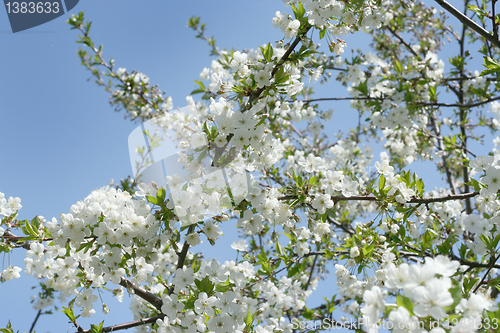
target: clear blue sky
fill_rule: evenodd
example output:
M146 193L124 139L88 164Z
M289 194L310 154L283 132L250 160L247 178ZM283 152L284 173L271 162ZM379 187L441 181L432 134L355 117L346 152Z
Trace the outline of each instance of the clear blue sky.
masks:
M129 133L138 125L123 119L123 113L116 113L108 103L108 94L95 84L87 81L91 74L79 64L77 53L77 31L71 30L65 22L70 15L66 15L40 26L13 35L10 28L5 10L0 9L0 141L2 145L0 157L0 191L7 196L21 197L23 206L19 215L20 219L31 219L37 214L49 219L69 212L70 206L88 195L92 190L108 184L108 180L124 178L131 173L127 142ZM277 41L283 37L278 30L272 28L271 20L276 10L292 12L279 0L236 1L232 0L196 1L85 0L79 3L71 13L84 11L87 19L93 21L91 35L96 45L103 44L105 59L114 58L116 66L143 72L168 95L172 96L175 106L183 107L187 95L196 87L192 80L198 79L202 68L210 66L209 49L205 42L194 38L195 33L186 27L187 19L193 15L200 16L207 25L208 35L215 35L220 48L255 48L264 43ZM23 278L0 285L0 327L4 327L10 318L15 330L28 331L36 312L29 303L30 297L34 292L29 288L37 282L21 273ZM36 328L37 332L74 331L61 312L51 316L41 316ZM96 316L92 318L93 324L105 319L105 325L132 320L130 312L120 313L113 306L116 302L109 302L111 313L104 318L96 302ZM20 250L12 255L12 264L23 267L24 250ZM206 256L230 259L216 250ZM222 244L227 246L235 239L225 239ZM81 325L88 329L88 321L82 321ZM349 49L356 44L347 44Z

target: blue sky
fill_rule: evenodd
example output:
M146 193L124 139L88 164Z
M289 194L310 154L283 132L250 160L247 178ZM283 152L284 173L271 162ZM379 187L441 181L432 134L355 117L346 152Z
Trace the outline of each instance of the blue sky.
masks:
M49 219L69 212L70 206L88 195L92 190L108 184L109 180L124 178L131 173L127 142L129 134L138 124L123 119L123 113L116 113L108 103L108 94L95 84L87 81L91 74L80 65L77 53L77 32L69 28L66 15L40 26L15 34L11 32L6 12L0 8L0 110L2 117L0 123L0 140L2 147L0 158L0 191L7 196L21 197L23 207L19 214L19 219L31 219L37 214ZM86 0L79 3L72 12L84 11L86 19L93 21L91 36L97 45L104 44L104 59L114 58L116 66L143 72L168 95L172 96L175 107L185 107L185 97L197 87L194 83L203 68L210 66L209 48L205 42L194 38L195 33L185 26L191 15L200 16L207 25L207 34L216 36L219 48L256 48L260 45L282 39L282 33L272 27L271 20L276 10L292 12L279 0L236 1L232 0L198 1ZM0 285L0 328L10 319L15 330L28 331L36 312L29 303L31 295L36 293L29 288L37 282L23 274L23 278ZM42 315L36 327L37 332L74 330L60 312L51 317ZM122 314L114 308L115 301L106 301L112 312L104 318L96 302L97 315L90 321L95 323L105 319L105 325L132 320L130 313ZM205 254L225 259L222 248L231 244L234 239L227 237L219 248ZM11 255L12 265L23 266L24 251L20 250ZM89 321L82 321L81 325L88 329ZM358 46L367 41L358 37ZM342 96L348 94L336 91L334 95ZM8 257L2 258L4 265L8 265ZM340 109L341 113L356 112ZM355 44L348 44L348 50Z

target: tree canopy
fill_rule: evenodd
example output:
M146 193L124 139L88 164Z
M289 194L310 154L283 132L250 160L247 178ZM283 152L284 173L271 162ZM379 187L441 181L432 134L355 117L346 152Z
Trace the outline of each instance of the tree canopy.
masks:
M245 50L221 50L199 17L192 17L187 24L210 47L211 65L203 69L193 91L183 104L172 100L143 73L116 66L91 39L91 25L81 12L67 20L78 34L80 61L91 73L96 83L110 93L110 104L140 126L141 144L137 146L135 174L94 191L58 219L47 220L39 216L27 221L16 219L22 200L0 194L0 252L25 251L24 272L41 280L41 293L35 308L42 314L60 293L69 299L62 309L76 332L108 332L132 328L140 332L299 332L335 329L357 332L498 332L500 313L498 308L500 220L500 137L496 134L500 125L500 46L496 0L458 3L400 0L282 0L290 9L288 13L276 12L271 25L282 32L283 39ZM81 328L77 318L92 316L99 301L98 293L106 290L121 299L126 292L134 297L130 308L136 320L128 323L99 323ZM224 237L220 226L231 223L237 226L240 237L230 246L239 253L236 261L219 262L196 250L201 241L214 244ZM347 55L344 35L369 33L371 45ZM320 306L308 306L308 300L324 278L333 286ZM20 277L21 267L9 264L1 273L2 283ZM344 127L342 113L356 114L358 121L352 129ZM174 141L178 152L173 156L158 156L160 149ZM332 93L318 96L318 84ZM341 101L350 101L350 108L337 107ZM9 323L1 332L15 332ZM440 177L443 185L433 184Z

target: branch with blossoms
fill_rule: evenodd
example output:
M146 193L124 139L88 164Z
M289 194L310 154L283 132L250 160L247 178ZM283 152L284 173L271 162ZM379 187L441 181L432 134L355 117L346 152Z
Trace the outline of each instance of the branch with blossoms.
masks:
M366 333L384 322L405 325L419 324L426 330L441 330L489 333L484 322L500 317L496 289L498 282L500 187L499 149L493 148L481 155L471 141L484 145L483 129L493 130L494 145L500 144L496 135L500 122L498 74L491 68L482 76L473 72L472 53L488 54L494 67L500 53L486 45L465 25L458 30L448 25L446 16L418 1L286 1L293 14L277 12L271 23L283 33L283 40L243 51L218 50L198 17L188 23L211 47L215 59L211 68L204 69L187 103L192 113L184 114L141 73L117 69L103 60L102 49L95 47L81 13L68 22L81 33L81 42L93 52L93 61L83 49L80 53L83 64L111 94L111 103L122 107L130 119L149 120L179 140L177 162L187 171L185 177L175 173L155 183L100 188L52 222L41 217L12 224L20 207L18 200L0 198L2 225L1 251L11 253L16 242L26 248L25 272L45 281L47 294L66 293L73 297L63 311L77 331L104 332L135 327L150 331L249 332L298 331L310 329L301 324L317 319ZM134 322L105 326L101 323L85 331L76 322L77 316L92 316L102 289L121 299L126 291L131 295ZM232 244L238 259L222 262L206 259L197 250L202 241L215 245L225 236L220 229L229 222L237 227L241 240ZM369 30L372 49L355 51L350 58L342 55L347 44L340 36ZM334 69L339 86L346 87L346 96L314 96L315 82L331 84L332 73ZM337 101L349 101L357 114L352 130L334 108ZM442 56L441 47L448 39L460 49L454 57ZM10 265L2 273L2 282L18 278L20 267ZM331 273L335 286L324 292L317 290L319 282ZM312 309L309 296L322 292L322 303ZM484 115L482 108L489 103L491 116ZM353 321L344 325L341 311ZM381 155L373 157L372 142ZM438 177L430 178L432 163ZM48 306L40 299L36 309ZM15 228L26 237L13 236ZM326 43L327 51L322 51L319 42ZM102 76L112 79L106 86Z

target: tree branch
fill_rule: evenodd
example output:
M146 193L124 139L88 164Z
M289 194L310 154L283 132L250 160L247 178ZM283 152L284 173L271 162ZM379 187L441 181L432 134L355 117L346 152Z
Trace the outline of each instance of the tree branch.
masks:
M150 292L140 287L135 286L130 280L123 278L122 278L119 284L125 288L133 290L134 294L149 302L150 303L156 308L160 310L163 304L162 299Z
M39 318L42 313L42 310L40 309L37 314L33 322L29 331L29 333L32 333L37 322Z
M161 314L145 319L140 319L136 321L105 327L102 328L102 332L111 332L121 330L123 330L143 325L155 323L158 319L163 319L165 316L165 314ZM92 331L90 330L84 330L78 332L85 333L89 333Z
M472 192L468 193L450 195L443 197L417 198L413 198L405 203L415 203L424 204L438 202L443 202L453 200L462 200L466 199L471 198L479 194L479 192ZM369 195L351 196L349 197L341 195L331 196L330 199L335 202L344 201L382 201L381 199L374 196ZM279 198L279 200L290 200L297 199L297 196L287 195Z
M416 58L420 58L420 57L413 49L400 35L396 33L397 32L388 26L385 26L386 29L390 31L392 35L396 37Z
M488 100L481 101L477 101L470 103L445 103L425 102L416 102L416 104L421 105L429 106L444 107L452 107L469 108L483 105L491 102L500 99L500 95L496 97L487 99Z
M487 31L480 26L475 22L458 10L445 0L435 0L438 4L455 17L461 22L465 25L479 34L491 43L500 49L500 41Z
M311 99L303 100L301 101L305 104L308 104L312 102L321 101L329 101L348 100L384 100L388 98L365 97L332 97L330 98L323 98Z
M500 96L498 96L493 98L489 98L483 101L476 101L469 103L449 103L427 102L415 102L416 105L428 106L441 107L453 107L468 108L480 106L489 103L493 101L500 100ZM331 98L320 98L314 99L302 100L303 103L308 104L312 102L321 101L326 101L349 100L385 100L390 98L374 97L333 97Z
M473 291L475 294L485 280L487 276L490 272L493 267L494 267L497 260L500 259L500 254L495 258L491 258L491 261L487 270L483 276L481 280L478 284Z

